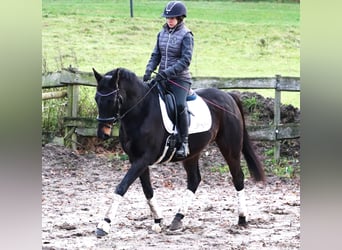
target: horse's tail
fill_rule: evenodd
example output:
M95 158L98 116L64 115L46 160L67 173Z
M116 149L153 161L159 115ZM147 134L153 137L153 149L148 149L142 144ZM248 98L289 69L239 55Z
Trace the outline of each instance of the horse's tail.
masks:
M240 111L242 117L243 125L243 143L242 152L247 163L248 168L251 174L256 181L265 181L265 175L263 165L258 157L255 152L250 138L246 128L244 115L242 103L238 95L234 93L228 93L232 96L236 103Z

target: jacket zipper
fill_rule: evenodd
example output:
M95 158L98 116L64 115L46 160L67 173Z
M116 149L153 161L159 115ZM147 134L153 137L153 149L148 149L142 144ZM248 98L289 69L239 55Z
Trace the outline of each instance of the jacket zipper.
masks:
M164 65L165 70L167 69L168 55L168 51L170 39L172 35L175 30L174 28L171 32L169 32L168 36L168 40L166 46L166 50L165 54L166 52L165 67Z

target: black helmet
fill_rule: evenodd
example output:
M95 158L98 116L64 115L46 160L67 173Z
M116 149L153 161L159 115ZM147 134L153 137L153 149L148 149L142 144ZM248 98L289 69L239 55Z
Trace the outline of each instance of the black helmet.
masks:
M185 5L180 1L171 1L169 2L168 2L164 10L164 14L163 12L162 16L168 18L182 16L186 17L187 13L187 10Z

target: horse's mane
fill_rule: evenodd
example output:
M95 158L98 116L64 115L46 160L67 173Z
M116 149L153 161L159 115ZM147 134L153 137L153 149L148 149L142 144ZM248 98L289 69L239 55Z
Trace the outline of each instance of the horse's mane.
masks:
M144 84L143 85L143 81L133 72L128 69L119 67L119 68L114 69L106 73L105 75L108 75L116 78L117 77L117 73L119 70L120 74L120 78L126 79L129 82L138 83L136 84L142 86L145 88L150 88Z
M114 77L116 76L118 71L120 72L120 77L122 77L128 80L129 81L135 81L140 80L136 75L135 73L125 68L116 68L104 74L106 75Z

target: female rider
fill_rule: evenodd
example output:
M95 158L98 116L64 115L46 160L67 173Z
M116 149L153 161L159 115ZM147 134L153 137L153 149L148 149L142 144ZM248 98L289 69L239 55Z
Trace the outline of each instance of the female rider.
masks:
M189 154L188 139L188 123L186 98L192 84L191 77L189 70L189 66L191 62L194 43L192 32L185 26L184 19L187 14L186 6L180 1L171 1L167 3L162 16L166 18L166 22L163 26L162 30L158 33L157 41L146 68L143 80L147 81L151 79L151 73L159 66L157 75L155 79L157 81L166 81L166 86L175 96L178 117L176 127L179 135L180 145L177 149L176 154L176 158L184 158Z

